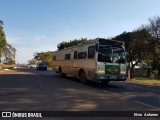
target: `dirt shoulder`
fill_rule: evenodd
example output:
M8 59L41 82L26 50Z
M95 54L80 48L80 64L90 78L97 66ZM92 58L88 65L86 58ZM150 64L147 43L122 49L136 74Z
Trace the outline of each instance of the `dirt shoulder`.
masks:
M11 70L15 70L19 68L15 65L10 65L0 64L0 73L5 72L7 72Z
M126 80L129 82L140 84L151 85L160 86L160 80L156 79L134 79L130 80Z

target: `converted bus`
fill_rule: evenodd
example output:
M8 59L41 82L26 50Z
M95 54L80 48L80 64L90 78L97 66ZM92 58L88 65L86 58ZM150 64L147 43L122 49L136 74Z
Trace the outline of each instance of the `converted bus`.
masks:
M58 73L62 76L69 75L79 78L82 83L85 83L87 79L88 80L100 82L107 84L110 81L122 81L126 80L126 58L125 51L124 42L117 41L113 40L109 40L101 38L96 38L98 39L91 40L87 42L81 43L75 46L66 48L53 52L53 54L52 69Z

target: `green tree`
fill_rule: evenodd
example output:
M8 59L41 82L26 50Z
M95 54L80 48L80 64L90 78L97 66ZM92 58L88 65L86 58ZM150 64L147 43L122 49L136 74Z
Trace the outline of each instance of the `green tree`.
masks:
M16 49L13 47L11 47L13 46L7 43L5 47L3 49L3 54L5 58L5 62L9 64L15 64L15 59Z
M160 58L160 17L158 16L156 16L152 18L149 18L149 24L143 27L150 33L150 34L152 37L153 38L149 41L152 54L152 66L153 70L158 70L158 74L160 77L160 62L159 64Z
M1 58L3 50L7 43L5 34L3 30L3 21L0 20L0 64L1 62Z
M159 16L155 16L157 17L149 18L149 24L145 26L146 29L150 34L153 38L152 41L149 41L155 46L151 46L154 48L152 48L152 52L155 58L159 60L160 60L160 17Z
M141 28L139 29L138 29L132 32L125 32L111 39L119 40L120 41L124 41L125 43L126 50L128 54L127 56L127 60L129 64L129 68L131 73L130 76L131 74L130 78L133 78L133 74L135 66L144 61L150 58L150 54L151 55L149 51L150 49L151 48L147 46L150 46L150 43L148 41L152 38L150 34L145 29Z
M37 60L36 59L32 59L28 61L28 64L36 64L37 62Z
M34 59L35 59L44 63L48 66L51 67L52 59L53 54L52 56L53 52L51 51L46 51L48 52L44 52L36 53L34 55Z
M77 45L77 44L85 42L91 40L86 38L80 38L82 39L78 39L70 40L70 42L64 42L64 41L57 45L58 50L59 50L69 47Z
M0 21L0 25L2 26L3 25L3 21L1 19Z

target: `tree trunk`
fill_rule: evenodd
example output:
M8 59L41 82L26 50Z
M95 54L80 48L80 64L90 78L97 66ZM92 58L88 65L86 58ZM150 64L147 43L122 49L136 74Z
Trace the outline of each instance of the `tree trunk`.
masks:
M138 62L134 63L136 64L131 63L130 72L130 78L133 79L134 77L134 69Z
M1 62L1 52L0 54L0 64Z
M151 69L149 67L147 70L147 78L150 78L151 74Z
M130 79L133 79L134 77L133 73L134 75L134 67L131 67L130 72Z
M158 73L157 78L160 79L160 68L158 68Z
M138 66L139 61L135 62L134 65L132 61L131 63L130 70L130 78L133 79L134 77L134 69L137 64Z

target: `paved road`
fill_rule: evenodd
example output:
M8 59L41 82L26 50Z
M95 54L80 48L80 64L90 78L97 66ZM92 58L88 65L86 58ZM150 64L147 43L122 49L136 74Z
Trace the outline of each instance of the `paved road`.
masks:
M78 82L78 80L70 77L65 78L61 78L56 74L51 71L37 71L33 69L26 68L22 68L18 70L12 70L5 72L0 70L0 111L60 111L160 111L160 86L155 86L143 85L135 84L127 82L112 82L108 85L105 86L101 84L97 83L89 82L89 85L84 85ZM148 120L156 119L158 118L144 118ZM122 119L125 120L125 118Z

